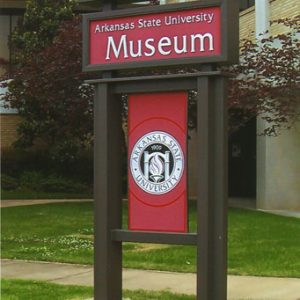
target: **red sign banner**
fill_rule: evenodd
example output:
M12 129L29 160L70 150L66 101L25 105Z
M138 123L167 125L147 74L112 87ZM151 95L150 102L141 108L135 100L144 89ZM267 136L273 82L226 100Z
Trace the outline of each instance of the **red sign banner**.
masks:
M166 92L164 93L135 94L129 95L128 137L129 169L128 173L129 187L129 230L154 231L187 232L187 181L186 158L187 120L187 92Z
M202 56L211 56L221 54L220 13L220 7L212 7L210 8L201 8L189 10L129 17L113 19L99 20L90 22L90 64L105 64L143 61Z

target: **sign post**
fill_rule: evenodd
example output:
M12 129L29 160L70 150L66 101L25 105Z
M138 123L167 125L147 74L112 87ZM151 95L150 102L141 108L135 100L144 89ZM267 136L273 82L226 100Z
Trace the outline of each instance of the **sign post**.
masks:
M95 265L94 296L96 300L122 300L122 242L161 243L197 246L197 300L225 300L227 276L227 138L226 75L216 69L216 65L234 62L238 55L238 10L235 0L214 0L152 7L148 9L114 10L84 16L84 34L83 71L103 72L102 78L87 81L95 86L95 119L94 123L95 143L94 171L95 227ZM189 90L197 91L197 124L198 156L196 162L198 166L197 223L197 233L188 233L187 204L187 152L186 148L187 130L187 94ZM121 147L121 97L124 93L128 95L129 102L128 165L129 197L129 223L128 230L122 228L122 209L121 180L122 176ZM200 71L194 73L122 77L113 77L109 71L134 68L138 75L140 68L164 67L201 64Z

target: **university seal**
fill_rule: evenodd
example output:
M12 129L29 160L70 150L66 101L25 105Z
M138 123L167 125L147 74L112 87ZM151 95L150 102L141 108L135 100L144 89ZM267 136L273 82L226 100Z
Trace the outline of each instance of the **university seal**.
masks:
M130 157L130 169L135 182L141 189L150 194L159 195L167 193L174 189L179 182L182 176L184 168L184 158L182 150L177 140L168 133L160 131L154 131L146 134L137 141L132 150Z

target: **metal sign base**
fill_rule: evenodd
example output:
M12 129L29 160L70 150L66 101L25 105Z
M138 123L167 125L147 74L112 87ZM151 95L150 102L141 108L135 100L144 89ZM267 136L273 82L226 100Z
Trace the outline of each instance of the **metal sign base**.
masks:
M152 76L131 78L109 78L87 81L95 85L95 111L94 132L95 136L94 161L95 236L94 249L95 256L94 277L94 300L122 300L122 242L164 243L169 244L197 245L197 300L225 300L227 296L227 135L226 76L219 71L207 71L182 75ZM197 220L198 233L191 233L187 234L131 231L122 229L122 187L121 118L121 106L120 95L127 93L152 92L160 92L192 89L198 91L197 102L197 122L198 155L197 159L198 171Z

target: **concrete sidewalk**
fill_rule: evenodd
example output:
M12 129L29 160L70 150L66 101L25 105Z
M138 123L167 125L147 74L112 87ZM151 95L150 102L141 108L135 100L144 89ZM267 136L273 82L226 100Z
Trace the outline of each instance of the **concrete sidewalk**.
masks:
M42 204L61 203L66 203L86 202L91 202L94 200L90 199L32 199L34 200L28 199L24 199L26 200L1 200L0 203L0 207L2 208L20 206L35 205Z
M1 267L2 278L13 278L39 280L61 284L93 286L93 267L91 266L57 263L38 262L1 259ZM288 278L255 277L251 276L228 276L228 299L233 300L300 300L300 279ZM196 275L188 273L177 273L141 270L123 269L123 288L133 290L137 289L152 290L167 290L174 293L195 294L196 288Z

